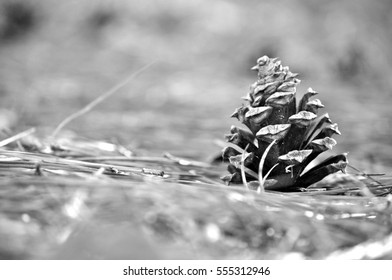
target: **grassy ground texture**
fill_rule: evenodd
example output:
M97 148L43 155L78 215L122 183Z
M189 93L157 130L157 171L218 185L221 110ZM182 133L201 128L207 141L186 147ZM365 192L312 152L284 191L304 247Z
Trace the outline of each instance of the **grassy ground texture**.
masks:
M391 6L388 1L331 1L317 4L310 1L249 1L242 3L231 1L123 1L77 1L29 0L31 1L1 1L0 34L0 117L1 139L7 139L18 132L35 127L35 133L4 146L1 151L0 225L0 253L1 258L336 258L391 258L391 209L389 196L372 196L366 189L381 194L391 186L389 176L358 177L340 176L324 183L320 188L329 191L328 195L266 193L262 195L245 191L242 186L225 187L218 178L225 173L224 166L211 166L208 161L222 149L216 144L236 121L228 117L240 103L255 75L249 69L260 55L278 56L294 72L300 73L300 96L309 86L317 90L333 121L338 123L341 134L333 153L348 152L351 165L366 173L388 173L392 164L391 139L392 129L389 105L392 99L390 74L392 70L390 16ZM46 139L61 121L151 61L155 64L101 104L66 127L55 141Z

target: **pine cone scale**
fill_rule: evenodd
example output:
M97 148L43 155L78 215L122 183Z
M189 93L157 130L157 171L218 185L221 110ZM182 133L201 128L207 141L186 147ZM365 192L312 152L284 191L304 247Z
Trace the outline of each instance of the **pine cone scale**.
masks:
M247 127L249 131L232 125L231 134L226 135L226 140L246 152L242 153L232 147L226 148L223 153L223 157L230 162L227 170L232 174L224 176L223 180L227 183L240 183L244 180L251 180L252 186L260 168L263 177L268 173L270 177L262 179L258 178L260 182L264 182L265 189L289 191L299 190L308 186L335 172L343 171L348 159L345 154L332 157L322 162L303 174L306 167L320 154L336 145L336 141L331 136L335 134L340 134L336 124L331 122L328 114L317 116L319 110L325 107L319 99L311 99L318 93L310 87L300 100L297 107L296 102L296 88L300 81L297 74L290 71L288 67L284 67L278 59L264 56L257 60L257 64L250 69L257 71L257 81L252 84L245 99L249 104L236 109L232 116L236 118ZM245 179L241 175L241 169L245 166Z

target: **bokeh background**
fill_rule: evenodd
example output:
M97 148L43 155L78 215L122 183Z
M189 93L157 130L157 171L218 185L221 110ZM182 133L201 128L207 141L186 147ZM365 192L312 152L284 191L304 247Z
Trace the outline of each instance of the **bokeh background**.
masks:
M155 65L92 111L66 127L79 135L123 144L141 153L159 155L166 151L179 155L207 159L221 150L213 141L221 138L237 120L229 118L255 79L255 73L249 70L259 56L266 55L277 57L294 72L300 73L299 96L309 87L317 90L333 121L338 123L343 136L338 136L335 152L350 152L351 163L369 172L387 172L392 164L392 101L392 2L388 0L367 1L363 0L303 1L267 1L195 0L191 1L169 0L138 1L134 0L0 0L0 125L2 138L31 127L37 127L38 133L44 135L51 132L60 121L148 63L156 61Z

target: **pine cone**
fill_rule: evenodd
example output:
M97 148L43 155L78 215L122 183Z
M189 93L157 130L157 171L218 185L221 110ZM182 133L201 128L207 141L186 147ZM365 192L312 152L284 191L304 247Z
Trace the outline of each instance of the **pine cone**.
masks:
M300 80L296 78L298 74L290 72L288 67L283 67L278 59L264 56L257 60L257 65L251 69L258 71L258 80L251 85L249 93L244 98L250 104L236 109L232 116L236 118L250 130L233 126L226 138L231 145L223 150L223 160L229 161L228 170L231 174L221 178L227 183L241 183L245 180L251 185L263 185L264 189L286 191L297 191L308 186L337 171L344 171L347 164L347 154L342 154L330 157L312 168L304 172L305 168L320 154L336 145L336 141L330 137L334 134L340 134L336 123L332 123L327 113L317 117L318 109L324 107L319 99L310 99L318 93L309 88L302 98L297 107L296 100L296 87Z

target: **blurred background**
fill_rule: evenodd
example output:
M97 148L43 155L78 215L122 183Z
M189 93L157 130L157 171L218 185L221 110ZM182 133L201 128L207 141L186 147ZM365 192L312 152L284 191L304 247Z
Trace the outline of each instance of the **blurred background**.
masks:
M195 0L191 1L169 0L138 1L134 0L81 0L67 1L45 0L0 0L0 125L2 138L33 126L42 134L50 133L59 122L148 63L158 61L155 65L92 111L70 124L67 128L82 136L116 142L148 155L159 155L166 151L179 155L207 159L221 151L214 141L222 138L237 121L228 117L243 102L241 98L255 79L255 73L249 70L261 55L277 57L294 72L299 73L302 81L298 89L299 97L310 87L315 89L334 122L338 123L343 136L338 136L334 152L350 152L351 164L370 172L387 172L392 165L392 52L392 2L388 0L370 1L360 0L306 1L267 1Z

